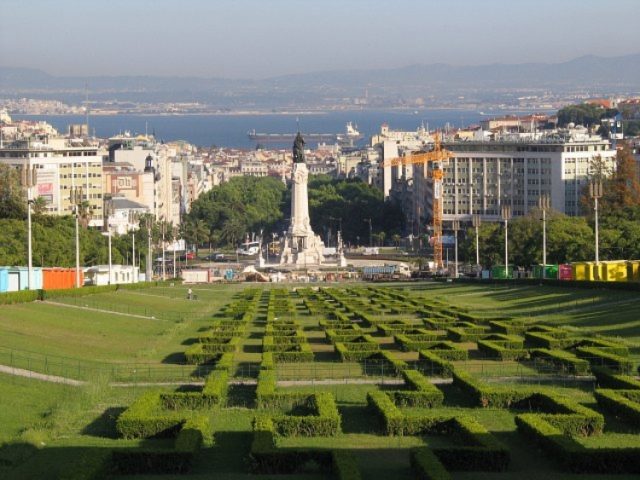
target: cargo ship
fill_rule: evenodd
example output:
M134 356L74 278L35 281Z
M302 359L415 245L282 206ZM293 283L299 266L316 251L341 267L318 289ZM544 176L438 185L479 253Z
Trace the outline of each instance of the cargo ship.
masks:
M302 132L303 137L307 143L311 142L326 143L336 143L350 145L364 137L351 122L347 122L344 133L308 133ZM248 138L259 143L291 143L295 140L296 133L258 133L254 130L248 132Z

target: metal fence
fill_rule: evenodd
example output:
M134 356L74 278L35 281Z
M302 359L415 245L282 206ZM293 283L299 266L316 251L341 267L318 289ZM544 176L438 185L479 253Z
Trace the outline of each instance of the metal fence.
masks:
M214 369L216 365L200 365L149 363L124 363L89 361L0 347L0 365L24 370L23 375L30 376L30 372L84 381L104 380L113 383L137 384L184 383L200 382ZM382 383L399 379L401 373L386 361L366 360L359 362L342 362L338 361L283 363L276 364L278 381L322 382L331 381L346 383ZM485 381L523 383L557 383L565 385L588 382L594 379L588 375L576 375L567 367L535 358L530 360L512 361L499 361L486 359L454 361L455 366ZM233 378L240 381L256 380L260 370L260 363L245 362L236 364L233 369ZM427 361L408 362L409 368L417 370L430 377L439 377L439 370ZM587 359L593 365L601 365L602 359ZM637 367L640 357L632 355L631 359ZM635 371L625 373L637 375Z

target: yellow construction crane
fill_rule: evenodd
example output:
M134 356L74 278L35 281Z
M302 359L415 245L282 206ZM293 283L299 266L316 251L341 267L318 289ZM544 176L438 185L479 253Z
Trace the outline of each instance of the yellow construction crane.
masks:
M402 165L427 164L431 163L433 168L429 171L429 175L433 180L433 236L434 262L437 270L443 269L442 240L442 220L443 216L442 187L442 181L443 175L442 164L454 156L452 152L442 147L440 136L437 132L435 135L434 146L432 150L428 152L421 152L385 160L382 167L394 167Z

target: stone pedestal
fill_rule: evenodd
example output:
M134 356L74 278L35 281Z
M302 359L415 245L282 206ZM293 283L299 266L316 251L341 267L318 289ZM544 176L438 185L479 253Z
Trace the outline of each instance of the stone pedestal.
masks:
M308 170L305 163L294 163L292 174L291 221L282 244L280 265L296 265L302 267L321 265L324 259L323 254L324 245L319 236L315 235L311 227L309 216L307 183L308 185Z

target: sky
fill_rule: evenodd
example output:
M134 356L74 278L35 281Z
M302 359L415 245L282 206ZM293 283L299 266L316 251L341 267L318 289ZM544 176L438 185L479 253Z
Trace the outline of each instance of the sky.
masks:
M475 65L496 63L561 62L585 55L616 56L640 52L640 38L637 23L640 6L639 0L534 0L144 0L0 0L0 66L39 68L53 75L169 75L256 79L289 74L331 70L389 68L417 64L446 63L454 65Z

